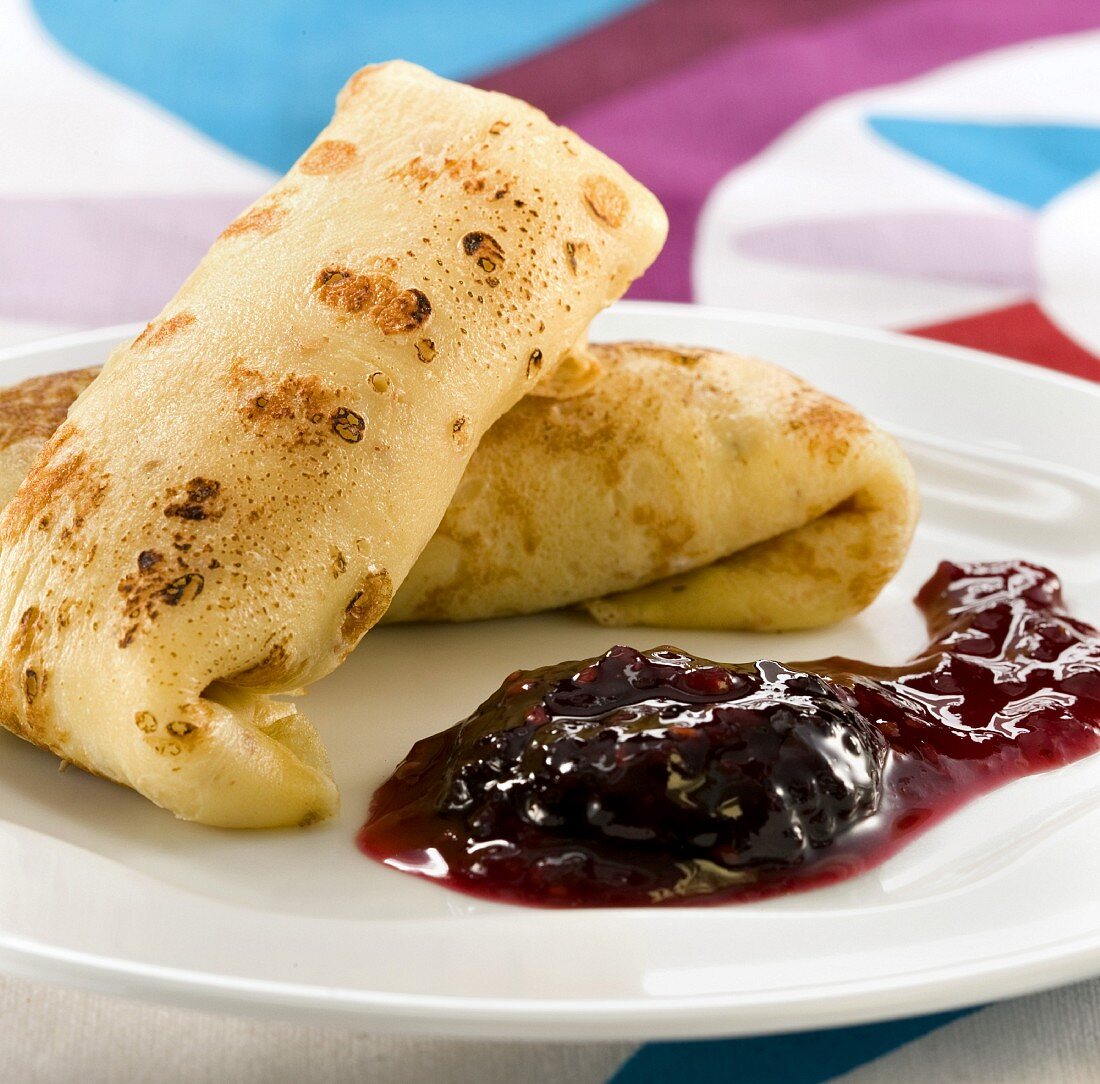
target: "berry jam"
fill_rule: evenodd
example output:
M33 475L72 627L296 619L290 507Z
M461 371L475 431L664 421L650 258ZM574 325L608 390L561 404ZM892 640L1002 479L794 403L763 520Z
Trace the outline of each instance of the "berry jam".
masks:
M834 882L873 866L968 799L1007 781L1074 761L1100 749L1100 634L1066 613L1055 574L1028 563L943 564L916 597L932 637L927 649L906 666L881 668L838 657L791 666L769 661L724 666L666 646L645 652L617 646L598 659L517 672L466 721L418 743L376 795L358 843L364 852L390 865L496 901L563 907L709 903L753 899Z

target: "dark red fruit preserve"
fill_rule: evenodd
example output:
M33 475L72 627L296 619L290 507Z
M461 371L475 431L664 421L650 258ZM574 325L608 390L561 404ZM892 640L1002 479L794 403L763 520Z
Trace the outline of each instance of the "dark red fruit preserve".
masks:
M718 664L666 646L645 652L617 646L598 659L517 672L465 722L417 743L395 773L377 792L358 843L363 851L387 864L494 900L561 907L683 904L754 899L840 880L876 864L971 797L1012 779L1068 763L1100 749L1100 635L1064 611L1057 576L1040 566L1022 563L942 564L915 600L926 615L931 641L925 652L903 667L877 667L838 657L804 664Z

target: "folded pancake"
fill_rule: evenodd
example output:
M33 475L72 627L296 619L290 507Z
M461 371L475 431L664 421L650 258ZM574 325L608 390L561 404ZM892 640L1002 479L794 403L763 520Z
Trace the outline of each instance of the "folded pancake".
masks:
M513 408L486 434L436 534L393 601L385 620L464 620L524 613L581 603L600 623L771 630L806 628L837 621L867 606L898 568L907 550L918 514L914 472L896 442L856 411L771 364L715 351L630 343L592 346Z
M379 617L435 529L482 434L576 341L596 313L649 264L663 241L666 220L655 199L610 161L521 101L443 81L409 64L364 68L342 90L334 120L282 181L229 227L162 313L132 342L118 348L42 451L0 519L0 723L84 768L133 787L181 817L226 826L300 825L330 815L338 799L320 742L293 705L268 695L298 689L332 670Z

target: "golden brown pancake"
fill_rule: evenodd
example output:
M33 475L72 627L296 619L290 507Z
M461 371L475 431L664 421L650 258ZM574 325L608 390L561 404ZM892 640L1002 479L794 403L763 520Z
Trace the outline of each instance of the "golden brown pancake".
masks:
M918 503L913 472L894 440L845 405L768 364L711 351L636 343L595 346L576 352L490 429L472 458L443 522L395 598L384 621L467 620L579 604L603 624L779 630L818 627L850 616L871 603L902 562L915 524ZM15 434L23 417L35 418L20 446L24 458L46 436L41 418L57 418L62 401L90 380L96 370L33 379L0 395L0 433ZM16 478L9 451L0 450L0 479ZM8 404L32 404L44 398L42 412ZM1 503L15 488L0 488Z
M913 470L895 440L855 410L772 364L711 350L640 343L593 345L503 417L485 436L438 530L390 606L385 620L465 620L531 612L581 603L602 624L773 630L807 628L834 622L867 606L899 567L910 542L919 507Z
M667 222L656 200L614 163L522 101L444 81L410 64L365 67L342 89L334 118L286 177L229 226L175 296L139 336L118 348L41 451L0 519L0 724L76 764L131 787L181 817L226 827L307 824L333 813L338 796L317 734L294 705L270 695L299 689L335 668L383 612L437 526L480 438L580 337L594 316L652 261L663 240Z

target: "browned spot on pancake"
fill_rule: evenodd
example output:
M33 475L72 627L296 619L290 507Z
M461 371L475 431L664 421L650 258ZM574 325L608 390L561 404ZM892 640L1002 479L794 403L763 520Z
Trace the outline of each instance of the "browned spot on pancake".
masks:
M384 334L389 335L413 330L423 325L431 315L431 305L427 297L418 288L403 289L387 274L378 272L359 274L345 267L331 265L319 271L312 288L323 304L345 313L365 316Z
M180 312L170 317L153 321L147 324L144 330L137 337L131 345L135 348L160 346L179 331L193 324L196 319L194 315L188 312Z
M67 628L70 622L73 610L80 606L78 600L66 597L61 602L58 606L56 616L57 627L62 629Z
M436 349L434 341L429 338L419 339L416 345L416 349L417 355L420 361L426 364L431 363L434 359L436 355Z
M389 178L412 184L422 192L442 177L459 184L467 195L481 195L494 202L508 196L516 179L495 166L488 166L473 156L456 158L446 157L429 159L418 155L388 173Z
M23 685L25 698L28 704L33 703L39 695L40 689L40 681L38 673L34 668L27 668L24 672L24 678Z
M397 260L391 256L376 256L364 260L362 269L363 273L380 273L393 276L398 270L399 265Z
M265 424L277 420L307 417L319 411L328 411L336 391L315 374L300 375L292 372L282 377L274 387L268 387L268 378L261 372L238 363L231 367L229 383L243 403L240 408L247 420Z
M357 443L362 440L365 429L365 419L356 412L345 407L340 407L332 414L331 425L332 431L342 440L348 443Z
M56 526L59 542L68 545L78 538L87 519L101 504L109 485L109 476L90 460L84 451L66 454L66 446L76 433L75 427L67 423L59 428L31 468L16 494L9 503L0 524L0 538L9 543L22 536L32 525L45 523L45 530Z
M349 168L357 161L358 153L355 144L340 140L326 140L315 144L307 153L299 164L300 171L310 175L336 174Z
M850 453L852 440L869 432L870 428L868 421L851 407L822 393L799 380L785 402L788 415L788 431L804 440L811 452L824 455L830 465L837 466Z
M27 379L14 386L0 390L0 451L24 440L46 441L64 420L71 404L99 373L98 367L78 370Z
M423 190L440 175L441 170L434 167L419 154L403 165L393 170L388 176L392 179L396 179L410 181L416 184Z
M620 188L607 178L600 175L590 175L581 181L581 193L587 206L598 219L613 228L621 227L629 208L628 200Z
M214 480L196 477L186 483L182 492L177 489L169 491L168 498L171 502L164 509L164 515L190 521L200 521L208 519L219 519L224 511L224 500L220 499L221 484Z
M287 213L286 209L278 203L278 194L269 198L268 202L250 209L229 224L220 235L220 239L226 239L249 233L267 235L275 231L281 224Z
M155 753L162 756L175 757L191 752L204 739L204 724L209 721L212 709L208 701L199 701L182 704L177 710L179 714L162 725L148 712L138 712L135 721L145 740Z
M684 547L696 532L690 522L665 513L650 505L636 505L631 512L631 520L646 531L650 538L654 548L655 568L655 577L661 577L673 571L675 560L682 552Z
M489 127L489 133L493 135L501 135L508 126L509 128L509 122L502 119L498 119Z
M459 415L452 420L451 427L451 435L457 446L464 449L469 444L470 436L469 421L467 417L463 415Z
M382 64L373 64L362 68L352 75L338 96L337 105L338 109L344 108L352 98L360 94L381 68Z
M137 560L139 571L146 572L150 570L163 560L163 555L155 550L144 550L139 553Z
M205 577L200 573L191 572L177 577L164 586L161 592L161 596L168 605L175 606L192 601L202 593L205 583Z
M466 255L472 257L483 272L490 273L496 271L504 260L504 253L499 243L489 234L479 231L472 231L462 238L462 248Z
M16 660L24 658L31 653L37 640L45 627L45 617L38 606L33 605L26 608L20 616L16 629L9 643L9 655Z
M32 605L23 611L5 653L0 674L0 716L14 732L39 744L44 744L50 730L49 721L39 700L45 685L45 674L38 656L42 636L47 623L39 607Z
M392 581L386 569L370 572L359 584L346 606L340 630L340 641L335 648L338 654L345 655L354 647L366 632L380 620L392 600L393 594Z
M122 649L130 646L141 627L153 622L159 617L163 605L175 606L191 601L201 593L205 582L202 574L190 572L173 576L174 570L159 551L147 549L139 553L136 560L136 569L122 578L118 585L121 602L122 629L118 644Z
M245 669L230 676L229 681L233 684L245 687L258 687L263 688L295 682L303 674L307 664L303 661L292 662L289 637L273 643L259 661Z
M317 447L333 439L331 419L341 399L351 394L349 388L331 385L315 374L285 374L274 385L266 375L238 361L230 369L229 384L238 402L238 411L247 426L258 438L279 440L289 447Z
M135 724L139 730L146 734L153 733L158 729L158 724L155 716L150 711L139 711L135 713Z
M538 374L541 369L543 361L543 355L541 349L536 348L529 353L526 369L526 376L529 378Z
M330 547L331 565L334 579L338 579L347 569L347 560L342 551L336 546Z
M118 589L122 599L122 631L118 641L118 647L125 648L131 644L139 629L144 618L153 619L157 612L156 602L159 597L160 582L152 583L142 575L130 573L119 582Z
M583 269L585 264L590 262L591 248L587 242L579 241L566 241L563 246L567 265L572 273L576 275Z

